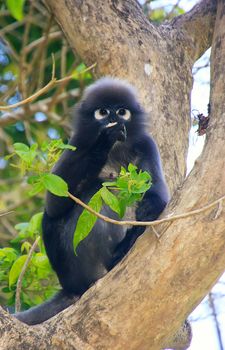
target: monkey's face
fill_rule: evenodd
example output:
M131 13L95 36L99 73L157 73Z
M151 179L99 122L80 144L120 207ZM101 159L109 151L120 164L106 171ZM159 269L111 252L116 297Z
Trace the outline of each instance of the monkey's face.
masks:
M84 132L89 130L98 133L104 130L112 131L113 132L118 131L118 141L123 141L138 134L142 128L144 119L144 113L142 108L141 108L137 98L135 92L131 86L125 82L111 78L102 78L91 86L85 90L79 111L79 129Z
M117 108L118 107L111 108L113 107L110 107L106 108L99 108L94 111L94 118L101 124L103 128L115 128L115 126L118 130L118 141L124 142L126 140L127 136L127 132L126 123L130 121L131 117L131 111L128 109L123 107Z

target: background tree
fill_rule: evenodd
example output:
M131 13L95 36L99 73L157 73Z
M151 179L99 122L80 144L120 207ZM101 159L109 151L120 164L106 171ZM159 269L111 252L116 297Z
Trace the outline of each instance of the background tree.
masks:
M139 88L140 97L151 117L149 127L159 145L164 162L165 173L173 196L171 203L165 215L186 212L203 206L224 196L224 157L221 151L224 147L223 102L223 59L224 5L222 1L203 1L188 13L159 26L149 23L136 1L85 1L81 2L74 0L70 2L46 0L45 3L62 28L70 46L81 56L87 66L97 63L93 73L96 77L109 74L128 79ZM87 292L77 304L43 325L36 327L29 327L20 324L2 311L1 324L1 348L16 348L27 345L33 348L102 348L158 349L166 345L169 339L193 308L209 290L224 270L224 227L222 198L219 206L214 206L196 216L190 215L184 219L168 223L157 227L157 233L163 236L158 242L149 229L125 260ZM211 122L203 155L187 179L185 179L186 157L188 142L190 93L192 84L191 68L194 62L212 44L212 63ZM27 41L25 34L21 45L15 51L16 43L11 49L15 57L21 49L19 60L24 63L20 66L20 99L31 95L50 79L45 73L47 66L50 74L51 68L45 63L42 69L42 81L38 84L41 74L36 77L35 62L38 66L43 61L28 54L24 60L26 48L35 44ZM38 102L33 102L22 107L23 118L18 115L22 109L4 115L0 120L2 126L8 126L16 120L33 116L36 110L31 111ZM52 32L44 26L46 33L38 42L39 55L43 55L47 44L47 38ZM48 104L43 113L52 118L61 113L61 100L52 112ZM29 10L47 12L40 3L33 2ZM26 123L26 134L37 137L30 127L30 123ZM33 59L25 79L24 73L29 65L30 59ZM7 128L2 134L7 145ZM27 22L24 34L28 32L31 20ZM69 72L64 69L62 76ZM56 125L63 121L59 118ZM45 105L43 99L40 107ZM40 23L37 15L36 23Z

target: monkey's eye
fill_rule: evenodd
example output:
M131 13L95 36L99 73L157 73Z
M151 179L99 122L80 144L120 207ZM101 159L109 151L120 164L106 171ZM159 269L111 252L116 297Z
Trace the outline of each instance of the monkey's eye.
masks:
M123 108L121 108L117 110L116 113L117 115L125 120L129 120L131 116L131 112L127 109Z
M108 109L102 108L98 109L97 109L94 114L96 120L100 120L107 117L110 113Z

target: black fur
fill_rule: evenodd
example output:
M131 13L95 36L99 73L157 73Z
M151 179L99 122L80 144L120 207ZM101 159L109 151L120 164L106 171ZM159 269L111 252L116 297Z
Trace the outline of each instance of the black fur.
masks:
M167 188L161 166L160 156L154 140L145 132L144 123L144 111L140 106L133 88L125 82L110 78L102 78L85 91L83 99L76 110L75 132L70 141L71 144L77 147L77 151L66 150L54 168L53 173L59 175L68 183L70 192L87 203L94 193L100 188L103 181L108 180L118 173L121 166L127 167L130 162L137 165L139 169L146 170L151 173L153 184L136 208L136 219L144 221L157 219L165 207L169 198ZM139 235L143 233L145 227L135 227L128 229L98 220L88 237L79 244L76 256L73 249L73 235L77 220L83 209L69 198L55 196L47 192L46 207L43 220L43 237L47 253L52 266L56 272L63 289L63 300L62 295L48 302L47 312L44 304L25 313L15 314L17 318L26 323L31 324L39 323L55 314L72 303L71 295L79 297L94 283L108 272L129 250ZM101 120L96 120L93 113L100 108L106 108L110 113L107 117ZM125 120L116 114L119 108L129 109L131 116L130 120ZM105 207L101 213L114 218L118 218L110 209ZM60 300L62 300L60 307L54 307Z

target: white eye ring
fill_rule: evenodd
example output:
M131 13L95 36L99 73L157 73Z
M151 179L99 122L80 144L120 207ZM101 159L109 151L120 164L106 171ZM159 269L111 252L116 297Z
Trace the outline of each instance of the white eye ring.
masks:
M130 110L123 108L121 108L117 110L116 113L119 117L124 119L125 120L129 120L131 118L131 114Z
M96 120L101 120L107 117L110 113L110 111L109 110L104 108L99 108L101 109L97 109L94 113L94 116Z

